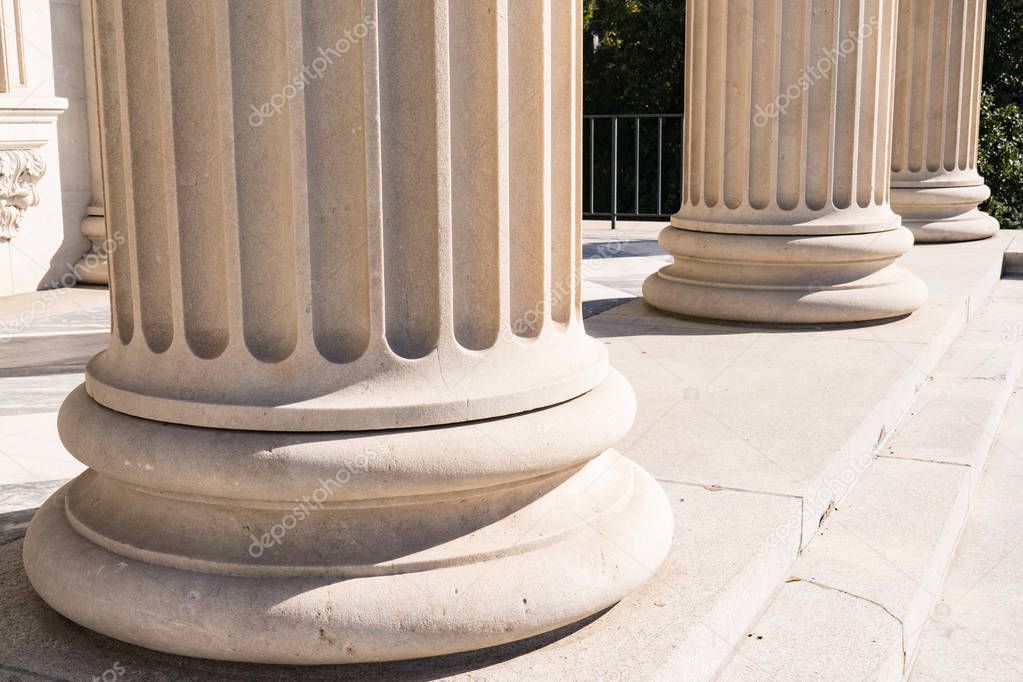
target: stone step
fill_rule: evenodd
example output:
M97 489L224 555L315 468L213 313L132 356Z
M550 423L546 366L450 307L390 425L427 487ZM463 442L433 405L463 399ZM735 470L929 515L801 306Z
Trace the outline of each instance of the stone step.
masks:
M1003 274L1006 276L1018 277L1023 276L1023 234L1016 233L1012 241L1007 248L1004 256L1003 267Z
M304 680L439 678L502 680L549 678L568 680L709 679L716 675L790 572L802 545L815 540L819 522L861 473L860 460L893 430L968 321L984 319L990 329L978 333L989 340L1000 337L1004 322L983 305L999 279L1007 236L977 242L912 249L905 264L924 278L932 292L929 304L909 317L880 324L820 328L765 328L685 320L658 313L641 301L627 302L587 320L588 331L607 345L613 365L629 379L638 397L636 424L617 449L659 478L675 513L675 535L668 558L647 584L599 616L552 634L491 649L447 657L382 665L270 670L245 665L189 660L188 679ZM69 622L46 616L20 569L21 541L0 545L0 576L6 576L11 608L0 609L0 631L16 633L14 640L31 645L13 646L0 637L0 664L59 679L79 679L81 670L104 670L112 660L130 661L132 680L180 679L183 662L87 634ZM630 267L660 268L658 258L628 255ZM51 655L54 649L75 652L75 665ZM623 274L603 267L599 274Z
M972 507L968 521L938 602L922 633L910 679L915 682L960 682L1023 679L1023 651L1020 646L1020 632L1023 628L1023 601L1017 596L1023 581L1023 508L1019 503L1019 492L1023 487L1023 383L1019 383L1010 402Z
M839 501L795 563L790 574L719 677L723 680L903 679L919 649L921 632L937 599L1005 409L1023 365L1023 333L1015 333L1014 320L1023 319L1023 280L1003 280L941 361L890 438L847 496Z

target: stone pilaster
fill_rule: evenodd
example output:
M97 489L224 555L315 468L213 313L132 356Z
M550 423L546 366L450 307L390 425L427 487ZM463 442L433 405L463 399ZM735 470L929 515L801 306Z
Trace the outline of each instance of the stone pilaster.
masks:
M667 551L672 526L667 502L653 478L609 448L631 425L635 405L628 384L608 366L604 347L583 331L579 285L580 5L559 0L285 1L250 3L97 0L107 218L119 245L111 255L113 327L110 347L89 363L86 384L67 398L59 423L67 449L91 467L41 508L26 539L25 564L33 585L51 606L87 627L144 646L192 656L284 663L354 662L426 656L489 646L547 631L596 612L648 579Z
M912 236L889 206L889 157L894 47L895 3L879 0L765 0L751 4L742 0L693 0L687 6L687 42L682 207L659 237L661 244L676 260L645 281L644 295L655 307L695 317L770 323L826 323L878 319L907 314L921 305L927 293L921 281L894 263L912 245Z
M901 0L897 46L897 61L892 166L892 205L919 242L952 242L986 238L998 231L998 222L977 207L991 195L977 169L978 138L985 17L985 0Z

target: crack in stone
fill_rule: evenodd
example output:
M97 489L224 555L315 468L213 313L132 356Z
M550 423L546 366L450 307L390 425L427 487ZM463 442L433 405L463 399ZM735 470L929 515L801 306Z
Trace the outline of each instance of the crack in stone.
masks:
M902 668L905 672L907 654L905 644L905 626L902 620L896 616L882 604L874 600L848 591L843 589L825 584L811 579L807 579L796 577L790 577L785 583L803 582L810 584L823 590L835 591L849 596L855 599L867 602L878 607L898 623L900 628L900 643L902 651Z
M810 579L806 579L797 577L790 577L786 583L803 582L813 585L821 589L839 592L860 600L865 601L874 605L881 609L895 620L901 626L903 626L903 622L882 604L869 598L858 595L845 590Z
M963 467L972 467L972 464L963 462L954 462L931 459L921 458L890 455L878 455L878 458L892 459L894 460L911 461L932 464Z

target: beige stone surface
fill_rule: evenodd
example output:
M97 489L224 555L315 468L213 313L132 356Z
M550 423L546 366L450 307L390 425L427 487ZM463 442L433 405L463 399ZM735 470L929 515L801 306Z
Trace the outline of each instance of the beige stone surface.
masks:
M661 309L688 316L762 323L832 323L890 318L915 311L926 299L926 286L895 262L912 246L912 237L889 207L889 157L895 3L854 2L816 7L812 13L800 3L767 0L753 4L699 0L688 4L682 206L659 239L676 261L645 281L644 298Z
M1018 595L1018 587L1023 579L1023 512L1019 504L1019 492L1023 477L1023 391L1017 390L1009 405L946 581L920 637L919 652L909 679L920 682L982 681L1018 679L1023 673L1023 653L1019 645L1019 634L1023 626L1023 604Z
M266 430L327 431L438 424L510 414L573 398L599 384L607 374L605 350L585 336L579 311L579 44L570 27L580 20L574 3L539 4L495 2L386 4L365 16L359 2L206 5L99 2L97 8L109 227L118 247L111 257L115 311L113 343L89 367L87 385L92 398L109 407L142 417L213 427ZM267 51L267 43L291 47ZM196 54L217 56L199 63Z
M804 581L786 582L776 597L777 608L770 611L750 630L728 666L716 679L723 682L776 680L790 682L815 682L821 680L898 680L901 666L891 659L887 642L899 636L899 625L878 606L831 588ZM862 647L860 642L871 639L872 646ZM792 636L793 631L807 634L804 638Z
M999 422L1005 435L1019 430L1016 410L1006 408L1023 362L1023 341L995 344L972 332L987 325L982 313L969 322L968 330L952 346L885 445L847 495L835 499L835 504L793 566L790 577L751 630L758 638L744 640L722 679L748 678L746 661L751 660L766 670L793 670L790 679L813 679L813 673L822 679L905 679L921 645L921 635L940 593L989 454L1000 448ZM851 609L872 613L873 623L861 624L852 619L849 627L827 627L827 623L848 623ZM1011 288L1020 282L1001 282L992 301L998 301L1003 287Z
M986 0L966 0L944 4L930 0L902 0L899 5L899 22L897 39L892 168L892 206L919 243L963 241L989 237L998 230L998 222L977 207L991 195L977 169L978 139Z
M112 239L110 346L88 364L85 383L62 404L59 426L64 444L89 469L53 495L37 512L24 540L24 563L33 588L56 611L97 632L159 651L222 660L306 665L398 660L468 651L525 639L572 624L615 603L650 579L668 552L673 528L670 505L656 480L611 447L630 427L636 407L630 386L608 366L606 348L582 329L579 159L581 3L453 2L161 3L97 0L95 8L107 225Z
M757 615L792 569L804 525L811 540L824 507L845 488L840 477L844 451L872 447L882 428L895 423L908 408L921 378L941 356L954 357L957 368L981 366L969 353L946 353L970 315L983 315L985 331L973 335L985 343L1001 344L1002 325L984 303L996 282L1006 232L993 239L915 249L908 256L936 295L919 313L890 324L819 330L726 326L680 320L636 303L648 313L624 315L627 305L587 320L589 329L608 345L612 362L637 390L637 411L634 427L615 449L658 476L673 508L675 532L669 556L652 580L597 617L544 636L477 652L399 663L316 668L283 668L186 659L141 649L97 635L54 614L31 592L17 563L21 543L0 549L6 588L0 589L0 631L13 633L11 639L0 638L0 662L40 675L71 680L103 671L115 660L125 665L134 680L303 679L515 679L544 676L570 680L667 678L708 679L740 640L767 646L775 640L748 638ZM814 337L802 353L757 356L755 364L742 361L766 337L776 337L781 348L796 337ZM893 364L852 363L845 350L851 340L863 347L862 357L901 354L904 371L892 372ZM1017 281L1002 281L989 301L999 304L997 315L1013 314L999 302L1018 299ZM779 469L805 466L832 474L805 478L806 489L781 476ZM698 427L697 415L735 429L721 438ZM775 460L750 467L749 445L769 454ZM599 234L587 253L609 253L604 245L616 235ZM649 245L628 243L613 261ZM737 359L739 364L715 382L715 375ZM768 679L765 667L752 669L757 679ZM770 487L781 481L794 484L788 491ZM668 410L675 401L685 403L686 410ZM303 437L295 433L278 435L281 439ZM821 630L835 622L822 617Z

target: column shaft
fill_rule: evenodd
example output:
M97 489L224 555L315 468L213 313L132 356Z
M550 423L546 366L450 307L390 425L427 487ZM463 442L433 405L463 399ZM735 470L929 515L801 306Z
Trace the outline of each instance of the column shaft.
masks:
M842 322L890 317L911 312L923 302L923 283L892 263L913 243L888 204L888 177L895 12L893 3L871 0L852 2L836 0L765 0L751 5L741 0L694 0L687 8L687 61L682 206L659 240L676 261L648 279L643 293L653 305L684 315L745 321L799 323Z
M552 630L608 607L648 578L667 553L672 524L667 499L649 474L608 448L628 431L636 409L630 387L608 364L603 346L583 332L579 286L580 3L560 0L267 0L263 2L97 0L107 218L118 247L111 255L114 323L110 347L89 364L86 383L64 401L59 423L63 443L90 469L53 496L36 516L25 540L25 565L33 586L50 605L78 623L126 641L183 655L250 661L315 664L414 658L490 646Z
M978 137L985 16L985 0L901 0L899 20L892 165L892 205L919 242L955 242L989 237L998 230L998 222L977 207L991 195L977 169Z
M203 426L292 430L362 429L486 418L564 401L596 386L606 375L605 350L583 334L578 295L578 106L573 63L576 37L556 34L574 10L572 3L511 2L507 18L495 16L493 3L373 3L365 21L363 2L332 2L116 4L99 2L100 31L115 32L104 47L106 129L124 161L111 172L108 209L124 243L113 256L119 318L113 345L88 367L88 392L102 404L125 413ZM247 36L266 20L272 22L265 40L252 42ZM380 45L416 42L416 57ZM205 63L191 58L196 51L210 56ZM289 47L269 50L267 40Z

